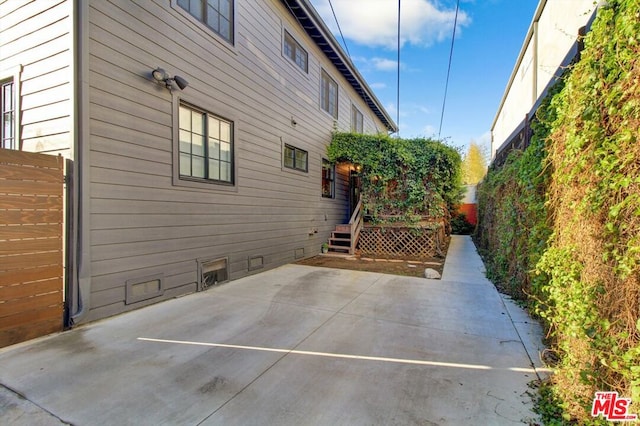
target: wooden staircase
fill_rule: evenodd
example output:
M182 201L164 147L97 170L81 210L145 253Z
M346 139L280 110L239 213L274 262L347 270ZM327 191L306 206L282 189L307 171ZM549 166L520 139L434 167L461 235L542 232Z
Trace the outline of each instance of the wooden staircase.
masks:
M353 255L354 253L363 224L362 207L362 202L360 199L352 215L348 224L338 224L329 239L329 243L328 252L335 254L344 254Z
M329 239L329 247L328 249L330 253L341 253L350 254L352 253L351 234L351 228L349 224L341 224L336 226L335 230L331 232L331 236Z

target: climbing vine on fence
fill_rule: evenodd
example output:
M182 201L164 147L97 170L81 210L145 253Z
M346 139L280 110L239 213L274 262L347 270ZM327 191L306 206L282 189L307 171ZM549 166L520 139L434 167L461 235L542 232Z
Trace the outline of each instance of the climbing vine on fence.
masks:
M549 140L548 159L554 171L549 188L549 207L553 212L553 236L538 269L549 276L549 284L543 288L547 302L540 310L541 315L550 320L562 362L557 376L558 390L568 412L577 417L589 409L595 390L614 390L634 400L633 410L640 411L640 0L612 0L598 11L598 16L585 40L586 48L579 63L574 67L563 91L554 99L558 112Z
M392 138L385 135L369 135L335 132L328 148L328 157L333 162L349 162L360 167L363 185L362 194L365 213L374 222L401 222L414 224L422 220L433 221L444 219L448 222L451 210L461 197L461 157L457 150L439 141L424 138L408 139Z
M546 324L551 345L558 359L551 390L562 414L560 421L575 420L582 424L591 423L590 410L595 391L614 390L633 400L630 412L640 414L640 0L611 0L602 7L585 40L585 49L565 80L563 89L539 112L531 146L523 153L513 153L503 168L491 171L479 191L479 226L476 238L486 257L489 271L508 290L527 301Z

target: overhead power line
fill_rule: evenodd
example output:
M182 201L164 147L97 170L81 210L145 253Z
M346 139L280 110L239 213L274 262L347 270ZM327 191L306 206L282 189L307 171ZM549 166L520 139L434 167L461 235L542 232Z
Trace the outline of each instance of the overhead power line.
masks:
M351 59L350 53L344 37L340 26L336 15L332 4L331 0L329 0L329 4L335 21L342 39L343 43L344 46L348 56Z
M447 95L452 60L455 38L456 31L460 0L457 0L455 14L452 39L449 58L448 65L443 101L440 122L438 136L439 140L441 136L441 131L442 127L444 114Z
M396 104L397 114L396 125L398 129L397 134L398 138L400 135L400 73L400 66L401 44L401 0L398 0L397 30L397 100Z

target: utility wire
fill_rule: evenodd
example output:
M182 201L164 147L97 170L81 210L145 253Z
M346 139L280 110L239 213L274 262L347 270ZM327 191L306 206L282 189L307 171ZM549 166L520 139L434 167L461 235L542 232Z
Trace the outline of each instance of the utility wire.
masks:
M460 0L457 0L454 22L452 39L451 44L447 73L442 108L440 122L438 135L438 139L440 139L441 132L443 121L446 100L452 60L455 38L457 23L459 7Z
M397 32L397 93L396 106L397 112L396 125L398 129L397 134L398 139L400 135L400 79L400 66L401 44L401 0L398 0L398 9Z
M350 59L352 59L351 58L347 45L340 26L336 15L332 4L331 0L329 0L329 4L335 21L336 23L343 42L346 52Z

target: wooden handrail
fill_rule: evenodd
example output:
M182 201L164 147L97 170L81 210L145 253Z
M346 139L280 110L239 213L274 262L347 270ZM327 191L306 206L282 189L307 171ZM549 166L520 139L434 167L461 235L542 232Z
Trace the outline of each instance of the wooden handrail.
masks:
M360 213L362 204L362 198L360 198L353 212L349 222L350 225L354 224L357 219L357 217Z
M355 248L363 225L362 204L362 199L361 196L353 212L349 222L350 228L350 245L349 252L352 256L355 252Z

